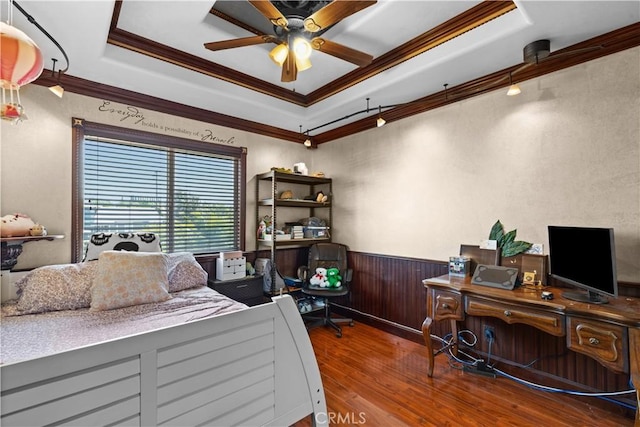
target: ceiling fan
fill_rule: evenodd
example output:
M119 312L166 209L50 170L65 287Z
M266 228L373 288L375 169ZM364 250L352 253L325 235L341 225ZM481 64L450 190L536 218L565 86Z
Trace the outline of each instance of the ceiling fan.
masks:
M277 43L276 47L272 49L269 55L272 60L282 67L281 82L291 82L296 80L298 71L303 71L311 67L311 63L309 59L312 49L317 50L359 66L365 66L371 63L373 57L368 54L329 40L320 36L333 25L346 18L376 3L376 0L291 1L279 0L270 1L264 0L248 0L252 5L274 25L274 35L265 34L222 41L205 43L204 48L214 51L232 48L268 43Z

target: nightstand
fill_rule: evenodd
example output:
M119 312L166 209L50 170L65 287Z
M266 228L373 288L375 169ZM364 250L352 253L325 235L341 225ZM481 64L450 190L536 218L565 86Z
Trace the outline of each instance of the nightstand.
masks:
M265 302L263 294L263 275L255 275L253 276L247 276L243 278L230 280L208 280L208 286L218 292L238 301L251 306L260 304Z

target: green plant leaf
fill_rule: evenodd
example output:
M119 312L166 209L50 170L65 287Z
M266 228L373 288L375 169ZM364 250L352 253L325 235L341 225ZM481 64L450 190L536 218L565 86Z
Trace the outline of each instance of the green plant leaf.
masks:
M489 240L494 240L499 241L501 240L503 235L504 235L504 228L499 219L493 226L490 231Z
M515 239L517 231L517 230L514 229L505 234L504 235L502 239L499 243L500 246L503 247L510 245Z
M532 244L528 242L522 241L513 241L508 244L502 247L502 257L508 257L513 256L524 252L531 248Z

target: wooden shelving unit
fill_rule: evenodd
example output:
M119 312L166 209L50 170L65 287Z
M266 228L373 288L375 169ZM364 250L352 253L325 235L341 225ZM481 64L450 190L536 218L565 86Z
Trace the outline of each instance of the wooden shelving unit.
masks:
M257 224L265 214L270 215L274 225L278 223L278 209L283 208L297 208L306 213L307 217L321 217L326 220L329 229L332 225L332 182L331 178L316 177L276 171L276 169L256 176L256 214ZM270 249L272 288L275 281L275 267L277 263L277 247L306 247L318 242L331 242L330 229L327 237L313 238L284 239L277 234L272 234L271 240L259 239L256 233L256 252L265 246ZM278 199L282 183L295 185L301 188L307 188L309 196L321 190L329 199L325 202L300 199ZM267 195L266 182L270 184Z

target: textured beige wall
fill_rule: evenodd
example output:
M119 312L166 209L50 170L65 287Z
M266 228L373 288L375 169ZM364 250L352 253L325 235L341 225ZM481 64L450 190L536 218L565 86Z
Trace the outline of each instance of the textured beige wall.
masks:
M544 244L547 253L547 224L614 227L619 280L640 281L640 49L636 48L522 83L522 95L508 98L502 89L356 135L322 145L314 159L315 165L321 165L334 180L335 205L333 238L357 251L441 260L458 253L460 244L476 244L487 238L492 225L499 219L508 231L515 228L519 239Z
M334 179L334 238L356 251L441 260L457 253L460 243L476 244L487 236L492 224L499 218L508 230L516 228L520 239L547 245L546 225L557 224L615 227L619 279L640 282L640 47L522 83L523 94L509 98L500 90L320 146L319 150L307 150L299 145L143 110L146 121L171 128L154 130L179 136L177 129L203 133L209 128L222 138L234 137L234 145L249 147L248 166L247 249L253 249L254 175L275 166L288 166L304 160L311 170L322 170ZM42 87L30 85L21 90L22 101L31 119L15 126L2 121L0 213L26 212L49 228L50 232L71 235L71 117L141 129L130 117L122 121L122 115L100 111L102 100L66 93L61 101ZM17 268L69 261L71 243L67 240L26 244Z
M247 216L247 249L252 250L255 246L253 235L255 228L254 175L268 171L273 165L290 167L297 162L309 162L313 153L302 145L177 117L116 103L105 104L104 100L68 93L61 99L51 94L47 88L28 84L21 91L21 99L30 119L17 124L1 123L0 176L0 211L2 215L19 212L28 214L36 221L46 226L50 234L63 234L67 237L63 240L27 243L15 269L30 268L46 264L67 263L71 258L71 235L72 144L71 117L79 117L91 121L192 139L207 140L211 142L210 134L233 146L247 147L248 153L247 171L248 187Z

